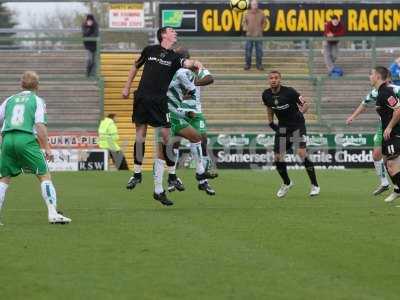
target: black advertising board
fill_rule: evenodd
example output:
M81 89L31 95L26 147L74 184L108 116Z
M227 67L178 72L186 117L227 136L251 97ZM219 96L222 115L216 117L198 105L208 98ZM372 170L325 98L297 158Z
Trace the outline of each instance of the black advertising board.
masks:
M338 15L345 26L348 35L374 36L379 35L393 36L398 35L400 24L400 3L383 4L379 3L373 4L357 4L345 3L331 4L285 3L273 4L263 3L259 6L264 12L267 21L264 31L264 36L322 36L325 22L330 20L332 15ZM181 35L192 36L238 36L243 35L241 23L243 16L243 12L231 10L227 0L227 4L206 3L198 4L160 4L160 25L165 26L173 26Z

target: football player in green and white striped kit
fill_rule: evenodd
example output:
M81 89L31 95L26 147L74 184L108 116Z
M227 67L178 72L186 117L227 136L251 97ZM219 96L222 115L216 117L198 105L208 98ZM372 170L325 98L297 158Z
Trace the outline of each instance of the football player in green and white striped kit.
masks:
M23 172L32 173L36 175L40 182L42 196L48 208L48 221L52 224L66 224L72 221L58 212L57 211L57 199L56 192L51 179L46 160L52 160L53 156L48 142L47 133L47 118L45 101L36 95L39 82L39 77L34 71L26 71L21 78L21 84L23 91L8 98L0 105L0 120L3 124L2 128L1 163L0 171L1 175L0 184L0 211L4 202L6 192L12 177L18 176ZM41 149L41 148L45 151L45 157Z
M373 195L378 195L389 189L390 185L388 178L389 176L385 167L382 157L382 152L381 148L383 136L382 127L380 120L377 125L376 132L374 136L374 142L373 157L375 169L377 174L380 179L381 183L379 187L373 192ZM350 125L360 114L364 112L370 107L374 107L375 109L376 100L378 93L377 89L373 89L363 100L361 103L348 119L346 121L347 125ZM400 196L400 191L396 185L392 194L385 199L386 202L391 202L394 195L396 198ZM390 84L394 91L397 96L400 97L400 86Z
M196 73L190 70L181 68L176 73L170 84L167 95L169 99L168 103L170 114L172 136L183 137L189 140L191 152L196 164L196 178L199 182L198 188L205 191L208 195L214 195L215 192L208 183L207 179L212 179L216 177L214 174L211 174L207 171L205 162L206 160L203 156L202 143L203 139L202 137L206 132L206 126L204 118L199 109L199 90L195 85ZM182 191L184 187L181 180L176 175L176 165L169 168L168 189L170 192L175 190ZM187 50L179 48L175 51L185 58L190 58ZM176 156L175 162L178 162L179 149L179 142L176 142L174 151ZM202 71L205 74L209 75L209 71ZM207 83L204 79L202 83Z

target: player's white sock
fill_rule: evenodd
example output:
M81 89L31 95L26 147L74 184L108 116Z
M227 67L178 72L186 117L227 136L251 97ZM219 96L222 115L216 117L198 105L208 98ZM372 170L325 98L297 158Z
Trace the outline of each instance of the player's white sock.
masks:
M385 186L389 185L388 176L387 172L382 159L378 161L374 161L374 164L376 172L381 181L381 185L384 186Z
M141 173L142 171L142 165L136 164L134 164L134 173Z
M159 194L163 192L164 191L163 186L163 181L164 165L165 161L160 159L155 159L153 167L154 186L154 190L156 194Z
M8 186L8 184L1 182L0 183L0 212L4 203L5 197L5 196Z
M57 203L57 198L55 189L51 181L50 180L46 180L41 182L41 188L42 196L48 208L48 212L49 216L52 216L57 214L57 209L56 211Z
M176 174L176 170L178 162L179 156L179 149L173 149L175 158L175 162L174 166L168 166L168 173L171 174Z
M199 143L191 143L190 146L191 152L196 165L196 173L199 174L203 174L205 171L205 169L203 165L203 160L202 153L201 142L197 142Z

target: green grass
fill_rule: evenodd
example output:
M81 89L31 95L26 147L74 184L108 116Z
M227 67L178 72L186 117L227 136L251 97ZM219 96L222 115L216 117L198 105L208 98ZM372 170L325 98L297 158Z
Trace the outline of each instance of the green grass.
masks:
M15 179L9 190L2 216L5 226L0 229L0 299L216 299L380 299L400 299L400 261L399 257L400 239L400 202L389 205L370 194L378 181L372 170L332 171L318 172L323 194L311 200L307 195L310 186L303 170L290 172L296 184L284 200L275 199L275 194L280 182L275 172L221 171L218 179L212 183L218 194L212 198L198 191L191 171L180 172L187 188L186 192L170 195L176 205L167 208L152 200L152 180L150 172L145 174L143 184L133 191L127 191L124 187L129 175L125 172L91 173L55 173L54 180L59 198L60 208L74 220L69 226L52 226L47 224L47 217L36 180L31 176L22 176Z

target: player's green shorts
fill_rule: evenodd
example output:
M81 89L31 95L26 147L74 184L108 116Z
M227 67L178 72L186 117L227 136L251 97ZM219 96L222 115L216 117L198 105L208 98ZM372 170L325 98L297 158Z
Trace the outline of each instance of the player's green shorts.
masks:
M190 126L188 118L184 118L177 115L173 113L170 113L171 132L172 137L173 136L177 136L180 131L189 126Z
M43 152L42 152L35 136L32 134L20 131L11 131L3 134L3 137L1 149L1 163L0 172L2 177L14 177L19 175L22 171L39 175L45 175L48 171L48 167Z
M189 124L201 134L206 134L207 132L207 128L206 121L203 114L201 113L197 113L195 117L189 119Z
M383 138L383 134L382 127L381 123L379 123L377 129L377 130L374 136L373 140L374 144L374 148L380 148L382 146Z

